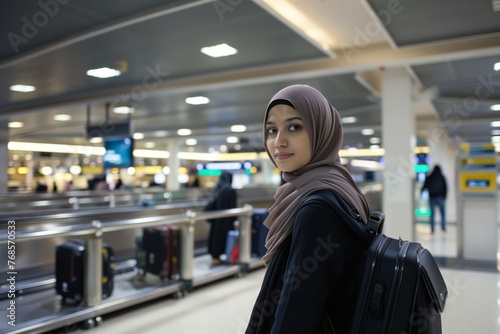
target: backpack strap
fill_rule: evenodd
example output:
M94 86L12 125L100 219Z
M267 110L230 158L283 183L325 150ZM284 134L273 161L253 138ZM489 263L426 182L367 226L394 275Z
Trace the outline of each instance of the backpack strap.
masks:
M385 219L385 214L382 213L378 211L373 211L370 216L366 226L366 229L369 235L371 240L373 240L378 234L382 233L382 231Z
M308 196L302 201L301 206L311 203L316 203L330 208L333 217L337 217L346 223L346 225L369 244L378 234L382 233L382 230L385 218L384 214L378 211L372 211L367 223L363 223L360 215L357 210L350 205L344 198L337 193L331 190L321 190Z

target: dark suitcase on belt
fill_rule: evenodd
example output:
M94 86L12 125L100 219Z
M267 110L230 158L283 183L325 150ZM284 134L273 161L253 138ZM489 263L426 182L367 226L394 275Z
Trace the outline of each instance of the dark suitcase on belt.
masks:
M63 297L63 302L67 298L71 299L77 302L83 301L84 279L84 269L85 241L81 240L73 240L57 246L56 251L56 293ZM113 250L109 245L103 243L102 254L102 294L103 298L107 298L112 294L114 287L114 274L115 260Z
M252 214L251 242L251 253L260 257L262 257L266 252L265 243L268 231L267 227L263 225L264 220L266 219L269 214L268 209L264 208L254 208Z
M161 279L175 279L179 274L179 249L180 237L179 230L177 227L169 225L159 225L161 226L147 227L143 229L142 246L142 254L144 258L144 267L143 265L144 274L149 273L160 276Z
M239 247L239 231L237 230L230 230L227 235L225 251L226 258L226 262L233 265L237 263L238 259Z
M56 294L63 296L63 302L67 297L75 301L79 302L83 300L83 279L84 257L84 251L85 247L83 245L71 242L67 242L56 247L56 261L55 265L56 287Z

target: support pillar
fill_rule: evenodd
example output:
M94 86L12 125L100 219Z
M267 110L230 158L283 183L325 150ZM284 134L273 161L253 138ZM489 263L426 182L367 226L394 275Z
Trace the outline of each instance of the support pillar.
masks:
M167 191L176 191L180 189L180 185L178 181L178 173L180 166L180 160L178 159L179 147L179 141L174 139L168 141L168 153L169 151L168 165L170 169L170 173L167 176Z
M415 117L412 110L412 100L411 96L412 88L411 78L404 68L391 68L382 72L382 142L385 150L384 161L383 186L383 210L386 215L384 231L388 236L410 240L414 240L414 208L413 181L415 177L414 166L414 151L416 143L415 132Z
M0 193L8 193L8 167L9 159L8 142L9 132L8 123L5 119L4 121L0 122L0 163Z

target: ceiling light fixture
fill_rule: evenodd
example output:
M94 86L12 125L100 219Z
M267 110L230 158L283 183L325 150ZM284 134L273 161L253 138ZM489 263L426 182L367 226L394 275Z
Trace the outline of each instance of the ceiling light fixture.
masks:
M491 125L491 127L500 127L500 121L495 121L490 123Z
M21 84L18 84L10 86L10 90L12 91L19 92L23 92L23 93L35 91L36 89L34 86Z
M9 128L22 128L24 125L24 123L20 122L9 122L8 125Z
M234 132L245 132L246 130L246 126L244 125L235 125L231 126L231 131Z
M86 74L89 76L91 76L99 78L108 78L117 76L121 75L121 72L115 69L112 69L107 67L103 67L103 68L92 69L87 71Z
M189 138L191 139L187 139L185 143L187 143L185 144L189 146L193 146L197 145L197 140L193 138Z
M127 106L118 106L113 108L113 112L117 114L130 114L134 112L135 111L134 108Z
M352 116L348 117L342 117L342 123L345 124L351 124L356 122L357 120L357 118Z
M207 104L210 102L209 98L202 96L196 96L192 97L189 97L185 99L185 102L192 105L200 105Z
M368 135L372 135L376 132L372 129L368 129L368 128L366 129L362 129L361 133L364 135L370 136Z
M500 111L500 104L494 104L496 105L492 105L490 108L490 110L495 111Z
M133 139L138 140L140 140L144 138L145 137L143 133L137 133L139 132L133 134Z
M238 137L231 136L226 138L226 142L232 144L238 143L239 141Z
M178 135L181 136L187 136L192 134L192 130L188 129L179 129L177 132Z
M71 120L72 117L70 115L64 114L57 114L59 115L55 115L54 118L55 121L67 121Z
M494 70L496 71L500 71L500 62L498 62L494 64Z
M225 43L221 44L219 44L214 46L210 46L201 48L201 52L211 57L215 58L228 56L232 55L237 54L238 50L232 47Z

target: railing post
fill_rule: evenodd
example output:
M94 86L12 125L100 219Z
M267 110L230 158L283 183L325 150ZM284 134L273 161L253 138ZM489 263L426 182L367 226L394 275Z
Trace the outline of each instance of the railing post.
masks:
M75 210L78 210L79 208L79 201L77 197L73 197L69 198L69 203L72 204L72 208Z
M185 213L189 220L187 224L183 225L181 229L181 240L180 263L180 278L188 284L188 289L191 289L192 279L193 281L194 261L194 229L196 213L190 210Z
M95 233L87 240L85 250L84 273L84 303L88 306L95 306L100 304L102 300L102 245L102 226L100 221L96 220L91 222L95 229Z
M239 244L238 263L245 265L249 264L251 256L251 226L252 210L252 206L246 203L244 207L248 209L248 212L241 216L241 220L239 228L240 228L239 233Z

